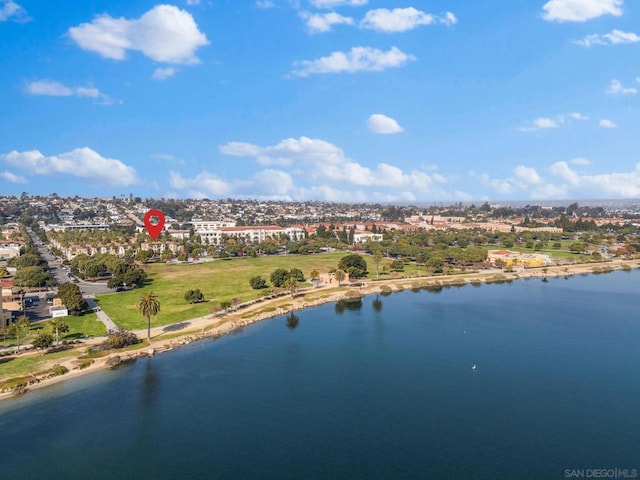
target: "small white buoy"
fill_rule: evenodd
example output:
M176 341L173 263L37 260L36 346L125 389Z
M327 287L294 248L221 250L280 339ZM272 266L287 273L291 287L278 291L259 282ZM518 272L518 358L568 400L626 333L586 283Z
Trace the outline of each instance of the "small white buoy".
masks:
M472 370L476 370L477 367L475 363L472 367Z

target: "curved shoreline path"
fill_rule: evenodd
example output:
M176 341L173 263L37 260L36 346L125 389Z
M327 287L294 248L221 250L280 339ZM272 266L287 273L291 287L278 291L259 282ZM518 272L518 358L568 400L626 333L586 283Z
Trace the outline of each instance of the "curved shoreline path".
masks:
M114 322L110 318L97 304L93 296L85 295L84 297L90 309L94 311L97 315L97 319L103 323L106 327L108 332L112 330L115 331L119 329Z

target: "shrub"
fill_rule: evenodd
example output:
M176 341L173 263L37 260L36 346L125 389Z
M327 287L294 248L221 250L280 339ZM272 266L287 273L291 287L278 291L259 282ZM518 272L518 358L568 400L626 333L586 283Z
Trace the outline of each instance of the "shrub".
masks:
M140 341L134 333L123 329L118 330L110 332L106 340L101 344L97 347L94 347L93 351L99 351L109 349L117 349L126 347L126 346L138 344Z
M250 286L254 289L263 289L267 287L267 284L265 279L264 279L260 276L254 276L249 279Z
M204 301L204 295L199 288L194 290L190 290L184 295L184 299L188 302L193 304L194 303L199 303Z
M61 365L57 364L52 367L51 373L55 376L58 376L66 374L69 370L65 367Z
M404 270L404 262L401 260L395 260L393 261L392 261L390 266L392 271L397 271L399 272Z

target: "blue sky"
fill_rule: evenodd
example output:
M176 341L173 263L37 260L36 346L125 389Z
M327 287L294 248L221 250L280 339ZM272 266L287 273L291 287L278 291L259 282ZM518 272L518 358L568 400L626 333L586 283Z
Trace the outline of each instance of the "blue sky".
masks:
M640 3L627 0L258 0L178 0L166 4L140 0L0 0L0 194L22 193L97 196L188 197L385 202L515 200L640 197Z

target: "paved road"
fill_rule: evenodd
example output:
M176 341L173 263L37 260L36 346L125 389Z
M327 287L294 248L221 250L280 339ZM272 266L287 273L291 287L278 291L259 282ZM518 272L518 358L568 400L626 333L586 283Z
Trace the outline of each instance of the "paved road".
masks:
M54 277L59 284L69 282L75 279L70 273L53 254L40 240L30 228L28 232L43 258L48 263L49 271ZM83 295L96 295L115 292L114 290L107 287L105 282L86 282L78 279L78 284Z

